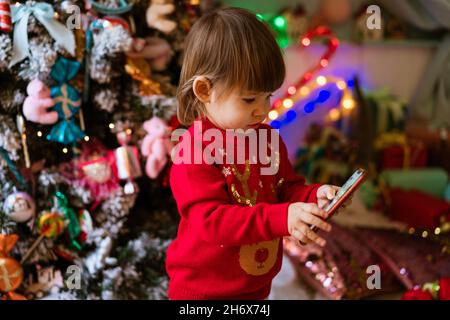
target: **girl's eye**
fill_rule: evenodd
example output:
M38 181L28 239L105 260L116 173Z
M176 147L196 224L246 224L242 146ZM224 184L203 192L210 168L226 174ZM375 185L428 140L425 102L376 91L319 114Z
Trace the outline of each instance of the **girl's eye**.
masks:
M243 98L244 101L249 104L254 102L255 100L255 98Z

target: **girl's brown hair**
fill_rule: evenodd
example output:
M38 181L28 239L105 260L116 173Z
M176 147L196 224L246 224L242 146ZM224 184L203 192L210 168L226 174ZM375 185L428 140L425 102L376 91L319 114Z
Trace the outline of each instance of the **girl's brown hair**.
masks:
M204 15L194 24L186 39L185 48L179 86L177 91L178 109L178 117L180 122L185 125L189 125L199 117L205 115L204 106L196 97L193 91L193 83L196 77L202 75L208 78L212 85L220 82L224 89L222 93L238 88L243 91L260 92L271 92L277 89L282 85L285 75L285 67L281 51L269 29L265 24L257 19L256 15L246 10L238 8L225 8Z

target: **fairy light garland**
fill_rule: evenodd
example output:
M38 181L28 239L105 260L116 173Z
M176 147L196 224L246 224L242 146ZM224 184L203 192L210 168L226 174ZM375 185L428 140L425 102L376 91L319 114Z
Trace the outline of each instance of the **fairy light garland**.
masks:
M353 97L352 90L343 78L333 76L320 76L304 85L289 97L279 101L268 114L268 121L275 121L285 114L288 118L292 118L296 116L296 112L292 110L299 100L303 100L310 96L313 93L327 86L334 84L337 89L341 92L341 98L337 107L330 109L326 117L327 121L335 122L345 116L348 116L356 106L356 103ZM312 100L304 104L304 113L310 113L314 111L315 105L321 103L329 98L331 95L328 90L323 89L315 100ZM292 86L287 89L293 92Z
M296 112L290 109L295 105L298 100L304 99L317 89L331 83L335 83L337 88L342 92L342 98L340 102L340 108L335 108L330 111L327 117L328 120L336 121L340 119L342 114L348 114L356 105L351 93L345 80L337 77L320 75L314 79L313 75L329 65L330 60L334 55L339 45L339 41L328 27L324 26L320 26L309 31L300 39L300 47L307 47L311 45L313 39L324 36L327 40L327 50L320 58L318 63L305 72L297 82L289 86L286 91L280 97L273 101L271 110L268 115L267 122L276 120L282 115L286 113L287 119L294 119L296 116ZM312 102L305 104L304 109L305 113L310 113L314 111L314 103ZM329 99L329 92L325 92L326 97L324 100Z
M318 63L311 68L305 73L302 76L296 83L288 87L288 89L281 97L274 101L272 108L276 108L283 104L284 100L293 96L300 88L313 79L313 74L317 73L320 70L328 66L330 60L335 53L339 45L339 41L328 27L320 26L316 28L307 32L305 36L301 39L300 43L301 47L308 47L311 43L313 38L320 37L327 37L327 50L324 54L320 59Z

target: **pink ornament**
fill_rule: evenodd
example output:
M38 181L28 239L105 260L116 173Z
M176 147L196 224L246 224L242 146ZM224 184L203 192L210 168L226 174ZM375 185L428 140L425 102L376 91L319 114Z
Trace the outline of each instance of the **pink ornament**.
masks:
M25 100L23 106L23 113L26 119L32 122L43 124L52 124L56 123L58 119L58 115L56 111L48 111L48 109L54 106L54 102L50 94L50 90L41 80L35 79L28 84L27 90L28 96Z
M161 119L157 117L154 117L144 123L143 126L147 133L141 145L141 152L143 156L147 157L145 172L150 178L155 179L167 163L167 157L171 152L173 148L173 144L170 140L170 130L166 123Z

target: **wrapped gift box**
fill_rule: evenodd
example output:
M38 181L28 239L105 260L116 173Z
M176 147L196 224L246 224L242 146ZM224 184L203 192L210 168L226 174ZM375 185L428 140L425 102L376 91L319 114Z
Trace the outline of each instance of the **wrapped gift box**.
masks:
M424 193L416 190L405 190L398 188L394 188L389 191L389 197L388 212L393 219L407 223L410 227L419 228L433 229L439 226L441 217L450 215L450 203L444 200Z
M423 144L419 143L411 146L391 146L384 148L381 152L380 166L384 169L405 168L417 168L426 167L428 160L427 149Z

